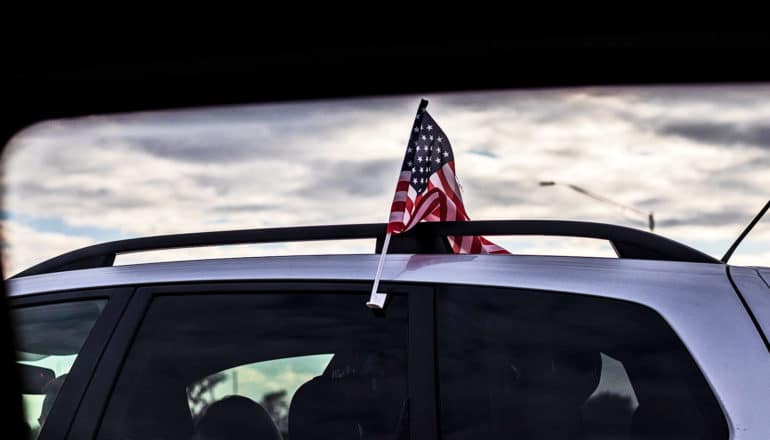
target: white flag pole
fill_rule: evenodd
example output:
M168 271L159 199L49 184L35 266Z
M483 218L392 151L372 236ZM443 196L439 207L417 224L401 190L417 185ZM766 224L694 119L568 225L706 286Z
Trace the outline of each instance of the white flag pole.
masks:
M382 273L385 257L387 253L391 237L391 233L387 231L383 244L380 257L371 292L369 301L366 304L367 308L383 310L387 297L387 293L382 293L377 291ZM421 99L418 109L415 125L413 128L417 133L421 128L422 115L425 111L428 104L428 100ZM411 152L411 148L407 148L407 154ZM405 154L405 163L407 156Z
M383 309L387 297L387 293L383 293L377 292L383 268L386 254L390 243L391 234L389 231L385 237L381 253L369 300L366 304L367 307L373 309Z

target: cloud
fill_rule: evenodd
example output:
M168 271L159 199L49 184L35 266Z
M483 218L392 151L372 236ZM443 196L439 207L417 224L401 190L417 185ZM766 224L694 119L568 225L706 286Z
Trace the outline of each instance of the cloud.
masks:
M745 145L766 148L770 148L770 125L762 124L743 126L735 124L707 122L681 122L664 125L659 129L661 134L668 135L674 135L689 139L696 142L727 146L736 145Z
M213 207L213 211L227 214L228 213L242 212L251 213L273 209L277 208L277 205L259 204L256 203L252 204L230 205L225 206L221 206Z
M197 163L227 163L258 158L261 152L255 148L246 148L252 144L251 139L228 136L221 136L215 139L192 135L184 136L180 133L176 136L154 137L147 136L143 137L135 136L126 136L123 140L138 149L154 156L176 160Z
M50 219L18 225L40 239L32 245L18 228L6 233L7 253L17 262L30 262L58 254L69 235L75 248L86 240L105 240L108 235L87 235L83 231L110 231L114 238L170 233L280 226L385 221L419 96L304 102L100 116L47 122L29 128L13 139L4 159L4 207L16 219ZM768 197L770 124L770 104L759 99L770 91L770 86L587 88L428 95L430 112L451 139L466 206L473 219L550 218L598 221L646 228L646 217L582 196L565 186L541 187L536 183L544 179L574 184L629 206L655 213L659 233L719 256ZM213 257L258 251L247 247L245 251L219 249L196 254ZM41 238L53 233L50 246ZM289 251L294 244L270 251Z
M3 266L6 276L10 276L45 260L74 249L94 244L94 240L86 237L63 233L39 231L10 220L2 220L3 252Z
M665 228L679 226L687 226L691 227L698 226L719 226L727 224L738 224L743 223L748 224L753 215L746 207L734 207L726 206L723 210L712 212L696 212L674 218L664 218L657 220L657 226Z
M312 200L329 199L341 201L348 200L356 200L361 197L368 197L378 195L383 192L383 184L393 176L397 177L401 166L400 162L387 159L363 159L355 161L350 160L334 161L317 161L309 163L306 178L307 183L297 191ZM392 184L395 188L395 180Z

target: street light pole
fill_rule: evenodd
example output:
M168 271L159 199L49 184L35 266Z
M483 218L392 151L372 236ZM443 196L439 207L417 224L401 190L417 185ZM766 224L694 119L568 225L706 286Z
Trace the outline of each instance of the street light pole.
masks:
M573 190L586 196L605 203L613 205L622 209L631 211L647 217L649 230L654 232L655 222L653 212L645 212L636 208L625 205L585 189L576 185L559 183L552 181L540 181L539 186L557 186L555 185L565 186Z

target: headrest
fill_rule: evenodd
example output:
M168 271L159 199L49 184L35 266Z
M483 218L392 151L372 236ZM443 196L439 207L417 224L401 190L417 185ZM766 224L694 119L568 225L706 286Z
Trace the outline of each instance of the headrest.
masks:
M268 440L281 440L281 436L271 417L263 407L252 400L242 396L234 395L223 398L209 406L196 424L194 440L225 440L247 438L256 438Z
M365 377L380 376L387 373L396 374L404 369L404 364L405 360L400 352L381 351L373 352L346 352L338 353L334 355L324 371L322 376L332 380L339 380L351 377Z
M535 352L531 351L512 362L511 366L515 379L522 386L538 392L551 393L563 403L573 405L581 405L593 392L597 388L601 375L602 366L600 353L573 350L555 349Z
M698 409L696 403L689 394L684 386L671 385L666 387L660 387L653 396L647 396L644 400L640 400L639 405L632 418L631 431L633 440L671 439L686 440L704 439L704 421L703 416Z
M314 378L302 385L293 396L289 412L289 433L291 438L301 440L314 438L355 439L367 437L391 436L398 426L406 390L406 382L403 354L387 351L373 352L340 352L335 354L322 375Z
M575 399L576 403L583 404L598 386L601 376L602 367L601 354L598 352L587 352L573 351L571 352L560 352L555 355L554 360L554 375L559 387L564 391L566 397Z

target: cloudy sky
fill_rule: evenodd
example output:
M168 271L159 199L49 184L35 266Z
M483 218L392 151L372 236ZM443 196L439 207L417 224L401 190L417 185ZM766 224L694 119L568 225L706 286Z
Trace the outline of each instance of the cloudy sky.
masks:
M300 386L315 377L321 375L334 354L323 354L289 358L283 358L243 365L222 371L225 375L225 379L214 387L213 392L216 399L220 399L228 395L235 394L245 395L255 401L260 402L266 394L281 391L287 391L285 402L291 402L292 397Z
M638 210L655 212L656 232L719 257L770 195L770 86L733 86L591 88L448 94L291 103L85 117L40 123L21 132L12 141L3 158L3 256L8 275L63 252L97 242L154 234L264 227L385 221L412 121L420 98L430 99L429 110L452 142L466 206L473 219L576 219L613 223L646 229L646 217L587 197L568 188L566 183L579 186ZM159 259L336 251L371 252L371 242L245 246L125 256L119 260L124 263ZM534 238L525 240L503 239L495 240L516 252L595 255L611 255L606 242ZM767 219L735 257L735 263L770 265L770 228ZM565 185L541 187L540 180L553 180Z

